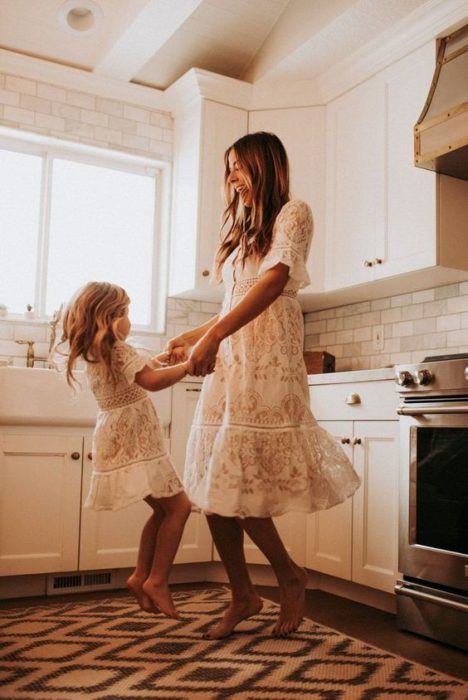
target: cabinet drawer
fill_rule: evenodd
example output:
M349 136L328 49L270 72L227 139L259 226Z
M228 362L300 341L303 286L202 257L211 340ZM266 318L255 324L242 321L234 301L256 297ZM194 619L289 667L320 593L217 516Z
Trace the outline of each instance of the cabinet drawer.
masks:
M395 390L394 380L381 380L381 381L341 383L337 384L311 385L309 389L312 412L317 420L397 420L398 394Z

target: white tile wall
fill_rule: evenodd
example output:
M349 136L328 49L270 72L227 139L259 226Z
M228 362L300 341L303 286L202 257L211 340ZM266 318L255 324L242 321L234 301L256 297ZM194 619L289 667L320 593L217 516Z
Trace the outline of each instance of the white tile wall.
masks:
M168 160L172 159L173 121L170 113L139 106L74 90L69 90L53 85L0 72L0 124L13 128L37 132L46 135L127 152L134 154Z
M426 355L435 354L468 352L468 281L416 292L305 314L305 349L310 350L325 350L336 356L336 371L376 368L400 363L421 361ZM382 351L376 351L372 340L374 328L378 325L384 325L384 347Z

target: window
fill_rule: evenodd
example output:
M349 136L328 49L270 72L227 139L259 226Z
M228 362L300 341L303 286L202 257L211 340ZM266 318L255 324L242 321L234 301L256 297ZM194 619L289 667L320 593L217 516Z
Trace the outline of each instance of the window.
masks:
M32 135L5 136L5 130L0 131L0 302L7 305L10 313L21 314L31 303L38 318L48 317L81 286L91 280L105 280L124 286L131 299L130 315L134 325L158 332L163 331L168 257L167 230L168 164L88 147L67 145L57 140L45 139Z

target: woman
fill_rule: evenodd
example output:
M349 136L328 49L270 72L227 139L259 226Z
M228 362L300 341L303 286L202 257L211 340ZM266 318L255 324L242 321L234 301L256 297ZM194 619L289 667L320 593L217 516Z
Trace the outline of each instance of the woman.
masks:
M288 555L271 518L292 510L310 512L328 508L352 495L360 483L342 449L316 422L310 411L306 371L303 359L303 316L295 294L310 281L305 266L312 235L312 214L306 203L289 199L289 164L282 142L273 134L261 132L243 136L228 149L225 155L226 232L217 252L216 265L218 280L222 277L226 292L220 315L206 323L171 340L167 348L173 361L180 361L190 352L189 373L204 377L216 366L215 372L205 379L188 443L184 482L189 499L207 515L210 530L231 584L232 600L221 621L208 631L208 638L220 638L229 635L240 621L259 612L263 605L250 580L243 552L244 530L269 560L279 581L281 614L272 632L283 636L297 630L303 615L306 574Z

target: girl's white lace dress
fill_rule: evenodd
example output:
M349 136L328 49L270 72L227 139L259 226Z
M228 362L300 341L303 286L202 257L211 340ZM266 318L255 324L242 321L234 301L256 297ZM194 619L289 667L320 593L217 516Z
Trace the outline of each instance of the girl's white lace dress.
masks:
M172 496L184 490L164 446L164 440L155 409L146 391L134 382L135 374L150 362L125 342L117 341L112 349L112 362L116 377L116 383L109 382L104 368L98 364L87 363L86 368L89 382L99 407L96 425L93 437L93 469L90 487L85 506L97 510L115 510L125 507L150 495L157 498Z
M246 517L269 517L292 511L310 512L329 508L351 496L359 486L359 479L339 443L318 425L310 410L306 370L303 359L303 317L296 295L298 289L308 284L309 278L305 265L312 235L312 217L310 209L304 202L292 200L283 207L276 220L271 249L262 260L249 258L243 267L235 250L224 264L223 279L226 291L221 314L225 314L239 302L265 271L281 262L289 266L289 279L282 294L259 316L223 341L219 349L215 372L205 378L188 443L184 482L189 499L203 511L227 516Z

